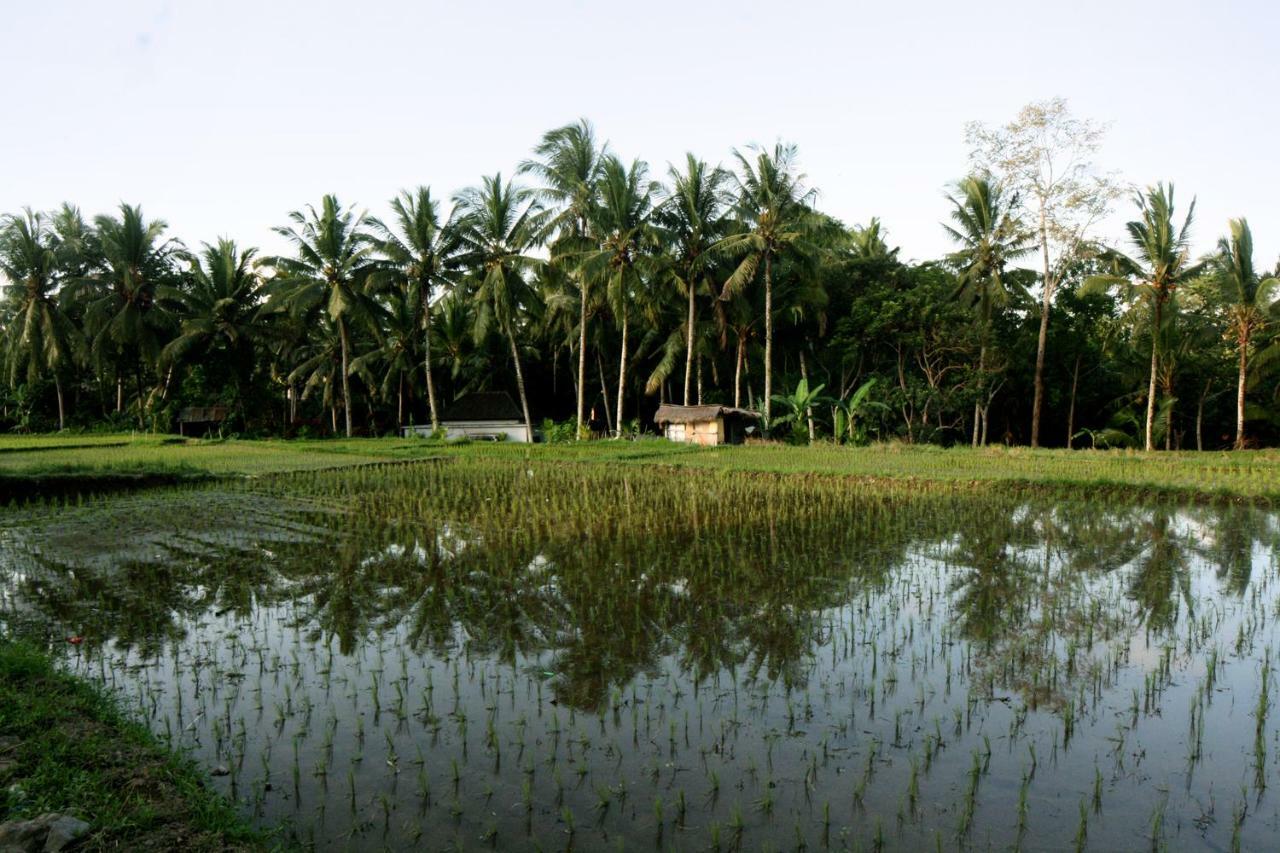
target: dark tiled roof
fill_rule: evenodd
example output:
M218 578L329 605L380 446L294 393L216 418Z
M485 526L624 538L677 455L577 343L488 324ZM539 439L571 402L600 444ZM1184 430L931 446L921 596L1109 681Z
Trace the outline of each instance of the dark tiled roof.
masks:
M759 413L749 410L719 405L685 406L667 404L659 407L654 418L655 424L705 422L713 420L720 416L731 415L755 419L759 417Z
M460 397L440 415L441 422L472 421L523 421L522 411L507 392L476 392Z

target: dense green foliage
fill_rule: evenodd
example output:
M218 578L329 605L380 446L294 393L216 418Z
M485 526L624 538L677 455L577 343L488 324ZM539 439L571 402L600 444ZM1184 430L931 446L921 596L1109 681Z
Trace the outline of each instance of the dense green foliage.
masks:
M1050 446L1209 449L1273 444L1280 436L1270 373L1275 363L1274 276L1257 265L1246 221L1223 222L1218 251L1202 259L1190 256L1194 202L1175 205L1172 185L1140 191L1124 241L1113 248L1085 238L1083 225L1050 267L1054 187L1039 202L1017 179L982 160L950 190L952 254L936 260L903 261L878 220L854 227L823 213L790 145L735 151L729 170L690 156L658 182L645 162L620 160L585 121L549 131L513 178L497 174L445 201L424 187L398 194L382 219L326 196L276 229L289 251L270 257L222 238L194 250L169 237L166 225L131 205L90 220L69 204L51 214L25 211L4 218L0 265L7 283L0 309L4 364L0 429L35 432L62 426L173 431L182 406L227 406L223 433L245 435L387 434L406 423L436 423L443 408L469 390L508 389L530 423L568 422L568 436L649 432L659 402L735 404L763 412L776 439L957 444L1036 443ZM1090 210L1131 203L1098 193Z

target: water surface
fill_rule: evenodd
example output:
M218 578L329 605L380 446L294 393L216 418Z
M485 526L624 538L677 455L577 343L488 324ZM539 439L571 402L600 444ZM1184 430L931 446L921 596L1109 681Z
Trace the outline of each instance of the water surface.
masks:
M915 495L834 481L502 463L437 463L284 477L249 486L169 489L8 514L0 524L0 614L7 628L50 642L74 670L106 683L161 736L186 750L262 826L282 824L316 849L871 849L1269 849L1277 836L1277 722L1273 707L1278 521L1271 511L1245 506L1124 505L986 495Z

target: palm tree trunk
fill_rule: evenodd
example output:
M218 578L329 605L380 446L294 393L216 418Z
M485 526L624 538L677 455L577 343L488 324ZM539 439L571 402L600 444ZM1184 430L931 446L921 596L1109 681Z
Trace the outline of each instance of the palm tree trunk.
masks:
M979 445L982 432L981 424L982 406L982 400L981 395L984 390L986 345L984 342L980 349L980 355L978 367L979 398L975 401L973 423L973 429L971 445L975 450Z
M615 438L620 438L622 434L627 360L628 332L628 314L624 303L622 310L621 339L621 350L617 397L616 429Z
M65 430L65 412L63 391L59 375L55 372L54 376L55 380L55 386L57 398L59 431Z
M528 405L526 392L521 363L514 334L508 329L507 336L509 340L516 374L517 386L526 425L528 441L534 441L534 435L530 413Z
M764 392L762 401L766 435L769 429L772 389L772 347L773 339L771 257L771 253L765 252L765 266L764 272L765 294L764 315L765 325L764 382Z
M117 371L117 383L116 408L116 412L119 413L123 411L123 377L121 372Z
M697 359L696 382L697 395L696 396L698 406L703 404L703 365L702 358L700 355Z
M687 326L686 333L686 359L683 402L685 406L690 406L690 389L694 342L695 309L695 292L693 283L689 275L686 285L688 292Z
M739 336L737 342L734 382L734 408L741 408L741 378L743 367L745 343L743 338Z
M1197 451L1203 451L1202 431L1203 409L1211 387L1212 380L1210 378L1206 383L1198 402L1196 421L1196 439Z
M603 407L606 424L607 432L611 434L613 430L610 411L610 403L606 376L603 366L603 362L599 352L597 352L597 363L603 400L604 404Z
M1153 450L1153 424L1154 420L1158 362L1158 339L1162 313L1159 299L1157 295L1154 312L1154 321L1151 360L1145 428L1145 450L1149 452Z
M344 318L340 316L337 321L340 335L342 370L342 392L345 421L345 433L348 438L352 437L353 430L352 425L352 413L349 378L349 347L348 334Z
M397 430L398 432L404 423L403 413L404 409L404 375L402 369L398 375L397 402Z
M1067 423L1066 448L1071 450L1073 445L1074 425L1074 417L1081 357L1079 354L1075 361Z
M1248 333L1240 335L1236 410L1237 408L1237 419L1235 447L1238 451L1245 448L1245 403L1247 383L1247 363Z
M586 340L587 308L587 292L584 278L580 282L580 312L578 358L577 405L577 428L576 439L581 439L584 432L583 428L585 403ZM607 407L607 392L606 394L606 409Z
M429 291L423 295L424 325L424 366L432 430L433 434L439 430L439 424L437 402L432 371L431 356L431 321Z
M1040 209L1040 236L1043 264L1043 289L1035 371L1032 418L1030 443L1032 448L1039 447L1039 433L1044 393L1044 369L1052 292L1050 271L1046 213L1043 200Z

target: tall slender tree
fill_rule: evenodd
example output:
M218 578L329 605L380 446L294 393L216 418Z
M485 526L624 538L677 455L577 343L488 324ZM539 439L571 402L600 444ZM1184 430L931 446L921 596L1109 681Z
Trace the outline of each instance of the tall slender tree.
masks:
M655 236L652 224L653 198L658 188L656 183L648 180L647 165L637 160L627 166L614 156L606 159L600 184L600 201L593 212L594 229L600 241L600 248L585 255L582 262L583 279L603 283L620 330L620 356L615 427L615 437L621 437L629 352L628 341L631 302L642 286L641 271L646 251L654 248Z
M174 279L173 262L184 254L181 244L174 240L164 240L167 224L161 220L146 220L140 207L122 204L119 216L99 215L94 219L94 244L102 259L85 276L67 284L68 299L82 304L85 332L90 341L90 351L99 366L108 361L114 362L117 384L117 408L121 406L124 372L132 369L137 398L139 426L144 424L143 373L155 365L169 327L167 314L155 310L157 288Z
M1040 250L1042 267L1040 319L1036 356L1030 444L1038 447L1044 396L1044 373L1051 305L1065 272L1089 250L1088 232L1107 212L1118 193L1118 186L1111 176L1097 172L1091 160L1103 142L1106 126L1072 116L1063 97L1027 104L1009 124L993 129L976 122L966 126L966 138L973 147L973 159L980 168L997 173L1002 184L1019 194L1035 221L1034 229Z
M959 296L969 301L976 310L979 335L979 359L977 372L979 391L974 410L972 446L977 447L983 440L983 417L988 402L987 362L994 309L1008 301L1015 286L1004 276L1007 264L1030 251L1029 237L1014 213L1017 199L1009 198L989 174L981 173L963 178L957 185L958 194L947 197L953 207L951 218L954 225L943 224L945 232L961 246L951 257L960 269Z
M1192 261L1190 255L1190 230L1194 219L1195 199L1191 202L1181 227L1175 225L1174 186L1161 183L1135 195L1134 200L1139 212L1139 219L1128 222L1126 227L1135 255L1131 256L1116 250L1107 250L1102 256L1113 270L1112 274L1091 276L1085 283L1090 290L1103 289L1116 285L1128 287L1128 297L1149 307L1151 322L1151 352L1144 432L1144 447L1148 452L1154 449L1153 433L1156 410L1157 384L1162 337L1166 336L1165 324L1172 314L1168 309L1179 287L1201 273L1206 265Z
M773 369L773 262L784 252L804 252L809 248L805 239L812 212L811 205L817 192L804 186L805 176L798 171L797 150L794 145L778 143L772 151L753 147L754 162L742 152L734 151L738 162L736 211L742 231L723 238L716 245L717 251L741 260L722 288L721 299L730 299L754 281L758 272L762 273L764 296L764 389L762 404L766 430L770 415Z
M658 210L657 219L671 248L671 277L687 299L685 367L683 393L683 405L690 406L693 375L695 334L698 322L697 309L697 294L715 295L717 288L714 280L715 256L710 250L725 236L729 226L727 186L732 177L720 167L712 167L688 153L683 171L670 167L671 191Z
M381 272L386 273L404 289L408 303L397 307L401 312L411 304L416 305L423 333L423 357L429 408L433 432L439 430L438 406L431 361L431 339L432 307L437 297L447 292L454 281L460 244L455 220L452 215L442 220L429 188L421 186L412 192L404 191L390 203L395 220L391 225L371 216L368 223L375 233L374 243L384 260ZM384 277L375 272L372 279L376 284Z
M335 195L323 196L319 211L311 205L288 215L293 224L273 229L294 246L295 255L265 258L263 263L274 269L275 276L266 287L268 295L267 310L285 309L297 316L306 316L323 307L338 332L341 355L341 382L346 437L353 434L352 400L350 390L351 326L354 322L370 323L373 315L372 303L365 290L368 277L373 270L372 256L374 245L365 230L367 216L341 205Z
M475 286L476 309L474 331L476 340L483 340L494 324L508 341L515 371L519 396L527 430L532 438L533 428L519 350L518 329L522 312L534 295L528 278L531 268L539 261L530 254L537 246L548 216L531 192L503 179L499 173L482 179L482 185L464 190L455 198L460 211L459 233L462 249L460 260L469 270Z
M1229 234L1219 239L1211 277L1226 308L1230 325L1229 332L1237 348L1238 368L1236 403L1236 420L1235 449L1242 449L1246 446L1245 425L1245 408L1249 357L1254 336L1266 323L1280 283L1280 279L1260 276L1254 265L1252 232L1245 218L1229 220Z
M594 248L591 230L591 214L596 204L598 187L609 152L607 143L598 143L593 125L585 119L548 131L534 150L536 158L521 163L519 172L532 174L542 182L539 195L559 210L547 223L558 231L552 246L552 257L574 265L580 255ZM587 327L590 297L588 282L580 273L575 273L579 294L576 435L580 440L584 433Z
M4 337L5 353L10 383L17 383L22 378L31 383L47 376L53 376L57 398L59 431L64 429L66 413L61 373L82 353L80 333L60 305L57 293L62 266L59 261L58 240L43 216L28 209L22 216L7 215L0 223L0 271L11 283L10 299L12 312Z

